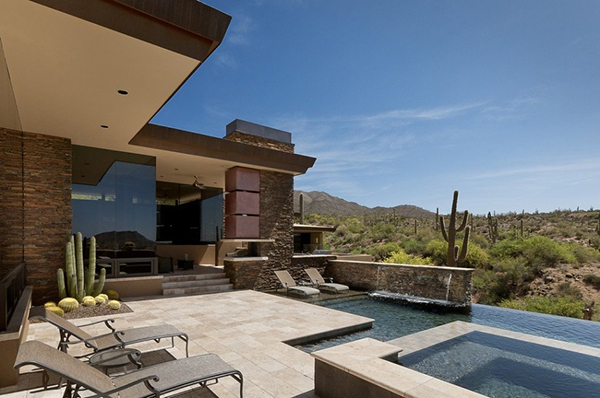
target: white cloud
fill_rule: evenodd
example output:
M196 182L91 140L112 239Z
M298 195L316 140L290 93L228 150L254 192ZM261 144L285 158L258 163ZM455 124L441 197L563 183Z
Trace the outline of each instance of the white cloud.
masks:
M401 161L403 155L420 142L427 141L427 137L418 136L407 126L431 122L453 117L481 107L484 102L426 109L398 109L374 114L312 118L299 116L281 117L272 121L271 126L293 133L297 153L316 157L317 161L306 177L297 178L298 188L310 190L321 190L343 196L351 196L369 195L368 191L361 188L356 181L368 181L374 177L392 172Z
M231 44L244 45L248 45L251 43L250 36L251 32L256 29L256 22L249 16L245 14L239 13L232 20L226 36L226 40Z

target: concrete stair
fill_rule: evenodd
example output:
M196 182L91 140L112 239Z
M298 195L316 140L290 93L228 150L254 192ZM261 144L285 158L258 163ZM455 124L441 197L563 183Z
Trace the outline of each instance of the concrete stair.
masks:
M216 273L193 274L183 275L163 276L163 280L162 284L164 296L173 296L194 295L214 293L233 290L233 286L230 281L226 276L224 272L218 272Z

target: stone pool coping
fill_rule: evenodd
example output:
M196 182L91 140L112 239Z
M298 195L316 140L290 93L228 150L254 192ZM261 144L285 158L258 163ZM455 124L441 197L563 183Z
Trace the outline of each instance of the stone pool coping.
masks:
M389 360L396 360L399 352L403 350L395 345L368 338L359 340L317 351L310 354L316 359L315 370L315 391L318 396L324 398L347 398L369 396L376 396L414 398L481 398L485 396L452 384L401 366Z
M388 341L387 343L404 349L398 358L429 347L464 335L472 332L477 331L517 340L565 350L588 355L596 357L600 357L600 349L593 347L537 336L520 332L516 332L498 328L460 321L453 322L396 339Z

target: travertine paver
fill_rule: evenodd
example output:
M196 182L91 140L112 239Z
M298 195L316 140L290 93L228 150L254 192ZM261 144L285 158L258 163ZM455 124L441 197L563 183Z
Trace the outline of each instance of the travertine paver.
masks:
M291 397L309 398L314 396L311 391L314 387L314 360L309 355L282 342L289 340L365 323L370 319L273 295L251 291L237 291L202 296L176 297L126 302L134 312L115 316L117 329L121 329L169 323L188 334L190 339L189 351L191 355L215 353L244 374L244 396L248 398ZM42 341L53 346L58 345L58 330L45 322L30 325L28 338ZM185 344L176 338L174 348L170 348L170 341L144 343L135 346L143 351L164 348L175 358L185 357ZM226 378L209 388L219 397L239 397L239 384ZM7 394L2 397L21 397L52 398L62 396L60 391L41 391L37 390ZM184 396L195 397L205 396L201 389ZM107 330L101 325L90 327L99 333ZM78 324L88 323L90 318L74 321ZM79 352L74 348L70 353Z

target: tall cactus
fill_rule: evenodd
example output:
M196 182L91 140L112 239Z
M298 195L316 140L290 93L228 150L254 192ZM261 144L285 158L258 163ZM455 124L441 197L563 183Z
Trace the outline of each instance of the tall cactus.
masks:
M66 245L65 262L65 270L59 269L57 272L58 285L60 298L62 299L64 290L64 296L74 298L81 302L84 296L95 295L99 294L103 290L106 274L104 269L101 270L98 283L94 284L96 268L96 241L95 237L90 237L89 264L87 270L84 269L83 258L83 241L81 233L77 233L75 240L72 235ZM65 284L65 273L66 275L66 287Z
M89 257L88 269L87 271L85 285L85 295L91 296L94 289L94 284L96 268L96 240L93 236L90 238Z
M68 292L68 297L75 297L77 293L77 287L76 272L74 262L74 253L73 238L66 244L65 269L66 277Z
M83 251L83 242L82 233L78 232L75 239L76 243L76 261L77 283L77 294L75 297L80 303L85 295L85 276L84 272Z
M440 224L443 237L448 242L447 265L451 267L455 267L466 260L469 239L471 227L467 225L469 212L465 210L462 221L459 227L456 227L457 205L459 192L454 190L452 209L449 221L448 231L446 233L446 228L444 218L440 216ZM456 233L465 230L462 247L459 255L459 246L455 244L456 240Z
M301 193L299 196L299 206L300 220L300 224L304 224L304 195Z
M496 217L492 217L491 212L488 212L487 218L488 224L488 231L491 243L494 244L497 240L499 236L498 231L498 221Z
M62 268L57 269L58 290L59 293L59 297L62 301L62 299L67 297L67 293L65 283L65 278L64 273Z

